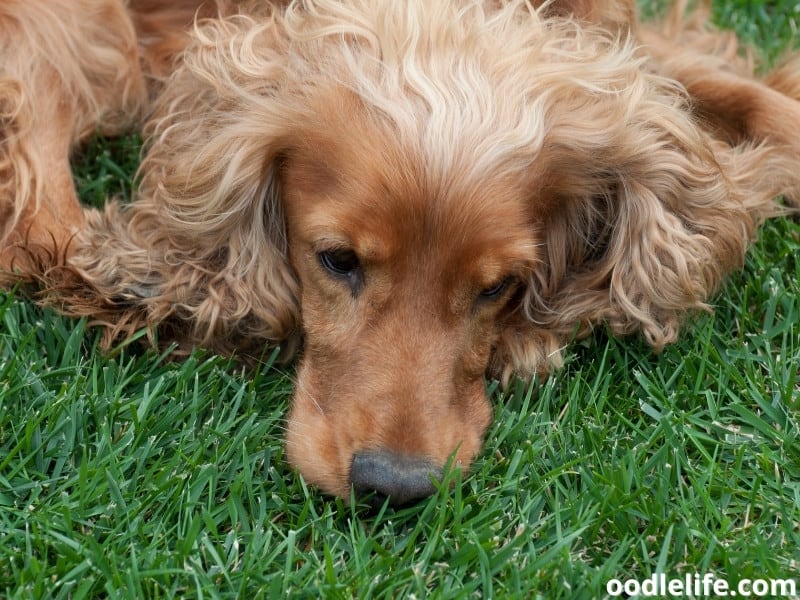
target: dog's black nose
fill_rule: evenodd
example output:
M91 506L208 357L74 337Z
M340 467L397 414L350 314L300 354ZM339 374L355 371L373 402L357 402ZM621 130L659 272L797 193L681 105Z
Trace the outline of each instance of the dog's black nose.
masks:
M440 479L442 472L431 460L421 457L410 457L383 450L358 453L354 455L350 472L350 480L356 495L360 497L372 494L372 506L378 509L388 497L391 506L402 506L431 495L436 491L432 478Z

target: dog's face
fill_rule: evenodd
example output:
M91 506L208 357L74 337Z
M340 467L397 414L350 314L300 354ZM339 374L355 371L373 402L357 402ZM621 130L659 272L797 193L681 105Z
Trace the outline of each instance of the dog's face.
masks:
M434 173L414 143L405 146L377 121L355 109L329 115L322 135L309 135L306 144L287 155L283 173L290 259L299 281L304 346L287 433L288 458L307 479L332 494L348 496L352 485L358 494L372 491L399 504L434 491L430 481L452 459L454 465L466 468L479 450L491 413L483 379L492 350L524 277L535 260L535 245L526 196L519 179L484 173L476 178L455 158L449 171Z

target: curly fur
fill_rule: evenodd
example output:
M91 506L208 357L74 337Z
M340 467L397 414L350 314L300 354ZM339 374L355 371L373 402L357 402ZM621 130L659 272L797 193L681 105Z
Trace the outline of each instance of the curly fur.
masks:
M662 26L638 24L632 2L551 1L537 8L520 0L498 3L359 0L309 0L278 7L225 3L202 9L221 17L197 21L190 37L182 33L196 6L160 12L157 3L141 0L130 7L139 36L154 98L144 129L146 144L136 202L79 215L67 258L18 273L43 281L46 301L105 326L108 342L147 326L186 345L257 357L265 345L304 346L287 437L290 458L307 478L333 493L347 495L360 452L423 456L433 473L451 456L466 467L477 452L490 414L481 379L487 370L505 378L542 373L561 364L561 349L572 338L605 323L615 335L640 332L656 351L675 339L688 311L709 309L708 300L729 270L737 268L762 219L787 212L773 200L782 193L796 198L799 148L784 120L800 125L798 61L790 59L760 81L732 35L715 31L680 5ZM98 121L115 130L138 116L145 92L136 61L87 45L33 53L64 58L63 64L42 63L52 102L71 102L62 160ZM26 149L30 116L54 110L22 99L24 85L45 86L20 65L0 79L0 191L7 232L40 195L42 160ZM57 23L18 23L9 29L35 48L39 33L57 29L74 44L97 36L78 33L91 19L67 9ZM360 271L349 287L320 271L321 254L344 249L357 253ZM128 59L118 79L91 75L103 56ZM0 21L24 13L21 2L0 9ZM120 8L112 0L82 0L93 7Z

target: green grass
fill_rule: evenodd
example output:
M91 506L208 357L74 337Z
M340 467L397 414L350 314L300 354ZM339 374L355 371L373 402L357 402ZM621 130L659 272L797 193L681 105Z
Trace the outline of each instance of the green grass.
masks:
M111 359L97 350L97 335L82 322L63 318L11 295L0 295L0 598L270 598L515 597L580 598L603 597L608 579L713 572L735 584L740 578L800 578L800 225L780 219L766 226L742 273L734 275L716 300L716 313L697 317L677 344L655 357L639 339L615 340L599 334L570 348L566 368L544 382L518 383L504 394L491 382L496 416L473 472L420 505L370 515L359 504L321 496L286 466L282 444L283 419L291 393L291 370L265 364L249 373L221 358L198 353L178 363L126 346ZM128 193L138 142L97 141L76 165L82 198L95 203L110 193ZM778 38L785 47L794 29L793 3L719 2L715 13L756 41L770 39L766 53L775 57Z

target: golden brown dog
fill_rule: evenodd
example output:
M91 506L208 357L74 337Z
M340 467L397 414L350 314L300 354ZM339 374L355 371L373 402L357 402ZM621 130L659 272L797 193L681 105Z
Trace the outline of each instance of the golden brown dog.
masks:
M478 451L491 414L483 376L531 375L559 365L562 345L602 322L618 335L640 331L656 350L674 340L686 311L703 308L727 271L737 268L760 220L785 211L772 200L780 194L797 197L800 148L790 133L800 130L800 78L792 61L759 80L731 36L708 28L697 14L687 17L680 6L659 26L640 24L630 0L556 0L537 6L522 1L310 0L287 3L120 0L6 0L0 7L0 247L7 280L28 278L42 285L42 300L106 327L107 342L145 326L181 343L246 356L272 344L301 350L287 434L288 457L306 478L334 495L374 492L399 504L427 495L449 458L466 469ZM92 132L115 133L141 124L146 141L137 197L128 207L110 202L103 212L80 208L70 177L68 155Z

